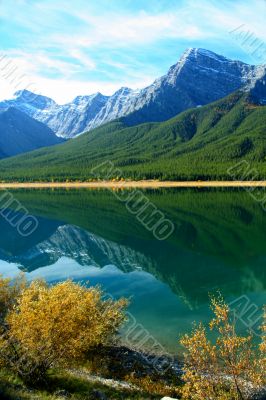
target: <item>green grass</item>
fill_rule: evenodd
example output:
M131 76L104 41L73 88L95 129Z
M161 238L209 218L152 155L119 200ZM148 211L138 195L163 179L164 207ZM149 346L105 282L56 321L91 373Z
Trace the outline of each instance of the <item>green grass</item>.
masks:
M161 396L149 394L141 392L128 390L119 390L113 387L107 386L101 384L88 382L85 378L73 376L64 371L54 371L50 374L48 383L46 388L40 389L26 387L21 380L5 370L0 370L0 396L1 400L57 400L66 398L72 400L95 400L98 392L104 394L107 398L111 400L115 399L120 400L145 400L160 399Z
M112 161L124 177L130 179L146 179L155 178L163 180L222 179L230 179L227 170L241 160L245 160L254 168L258 169L258 179L266 177L266 134L265 130L266 122L266 107L251 104L247 95L240 92L236 92L230 96L206 106L186 111L174 118L162 123L147 123L131 127L127 117L110 123L82 135L63 144L39 150L20 156L2 160L0 164L0 179L8 181L31 181L38 180L49 181L53 180L62 181L67 179L76 180L87 180L95 177L92 173L92 168L105 161ZM115 170L109 177L115 177L120 174Z

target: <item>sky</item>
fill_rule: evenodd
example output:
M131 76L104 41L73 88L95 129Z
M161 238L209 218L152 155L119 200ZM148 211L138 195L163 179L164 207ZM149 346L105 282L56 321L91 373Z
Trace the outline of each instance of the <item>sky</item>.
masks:
M87 95L97 92L110 95L124 85L135 89L144 87L150 84L157 78L165 74L171 65L175 64L186 49L192 47L201 47L233 59L238 59L251 64L266 63L266 31L265 26L266 0L77 0L73 1L61 0L0 0L0 100L10 98L17 90L26 89L52 98L61 104L71 101L78 95Z

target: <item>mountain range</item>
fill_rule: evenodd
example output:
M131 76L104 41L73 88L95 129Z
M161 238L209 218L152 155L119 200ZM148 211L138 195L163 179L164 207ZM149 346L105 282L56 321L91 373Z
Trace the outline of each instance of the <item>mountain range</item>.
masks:
M239 61L233 61L204 49L189 49L182 56L179 62L170 68L166 75L158 79L150 86L139 91L134 91L128 88L122 88L110 97L98 93L90 96L79 96L71 103L60 106L47 97L39 96L27 91L17 92L15 98L0 103L0 108L14 107L32 120L37 120L51 129L59 136L68 137L79 136L60 145L38 150L33 153L0 162L1 178L6 179L73 179L91 179L91 169L104 160L112 161L116 167L120 168L125 177L134 179L147 178L169 179L224 178L227 170L232 164L244 158L257 165L262 177L266 171L264 164L266 153L265 131L266 113L266 65L252 66ZM0 149L0 155L6 153Z
M88 131L105 123L129 114L131 115L130 121L132 125L145 122L157 122L164 121L187 109L207 104L224 97L260 76L263 69L259 66L249 65L239 61L233 61L209 51L202 49L191 48L184 53L176 64L171 67L166 75L158 79L151 85L139 91L123 87L111 96L105 96L99 93L88 96L78 96L70 103L63 105L58 105L50 98L37 95L26 90L16 92L14 99L0 103L0 107L12 106L47 125L59 136L67 138L73 137L83 132Z
M265 179L266 173L266 134L265 130L266 122L266 106L259 103L264 102L265 87L263 78L255 83L253 88L244 91L240 90L222 99L208 105L188 110L165 122L158 123L152 122L131 126L131 116L127 116L106 124L76 138L59 145L34 151L35 152L0 161L1 180L64 180L68 179L79 180L95 179L93 169L104 162L113 163L114 168L109 173L108 179L112 179L118 176L130 179L194 180L201 179L229 179L228 170L243 160L257 170L257 178ZM96 177L106 180L106 171L102 170ZM239 175L242 180L243 171L239 170Z

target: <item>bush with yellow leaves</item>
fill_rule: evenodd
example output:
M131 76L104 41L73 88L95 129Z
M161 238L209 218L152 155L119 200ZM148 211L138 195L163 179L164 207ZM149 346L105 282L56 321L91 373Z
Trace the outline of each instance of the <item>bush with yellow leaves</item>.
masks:
M66 366L76 361L81 361L89 350L99 345L110 343L115 336L125 317L124 309L127 303L124 299L116 301L111 300L103 301L100 288L88 288L68 281L51 286L42 281L34 281L27 286L22 278L13 285L7 280L0 279L0 300L2 320L1 322L0 357L1 364L12 369L16 373L25 381L35 384L45 381L47 372L51 366L61 365Z
M266 369L266 305L264 308L264 316L263 323L261 328L262 332L262 340L259 347L260 352L260 356L258 361L259 363L260 369L265 379L264 378L264 383L265 385Z
M263 333L261 343L256 347L251 333L244 337L237 335L235 318L231 316L229 307L221 297L211 299L211 306L215 316L209 325L210 329L216 331L216 340L214 344L207 338L207 329L201 324L195 328L191 335L184 335L181 340L181 344L185 347L186 351L185 356L185 373L183 377L185 384L183 388L183 400L242 400L247 399L251 388L260 388L266 384L265 365L265 354L266 349L265 340L265 336ZM265 316L264 312L264 322L262 330L266 331Z
M3 279L0 275L0 326L2 330L5 323L5 318L8 311L11 310L16 303L18 298L21 293L26 287L26 281L24 275L20 275L13 281L11 286L11 280L8 278Z

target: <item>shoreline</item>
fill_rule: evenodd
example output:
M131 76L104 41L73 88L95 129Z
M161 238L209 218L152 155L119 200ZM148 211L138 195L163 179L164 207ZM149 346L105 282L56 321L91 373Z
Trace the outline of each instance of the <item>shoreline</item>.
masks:
M28 182L22 183L18 182L0 183L0 189L20 189L27 188L31 189L50 188L109 188L113 189L134 188L149 188L153 189L160 188L199 188L222 187L266 187L266 181L169 181L141 180L139 181L119 181L115 182L111 181L83 182Z

